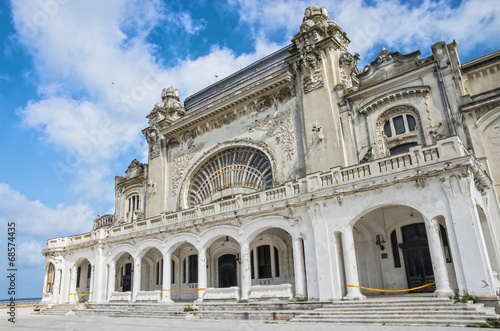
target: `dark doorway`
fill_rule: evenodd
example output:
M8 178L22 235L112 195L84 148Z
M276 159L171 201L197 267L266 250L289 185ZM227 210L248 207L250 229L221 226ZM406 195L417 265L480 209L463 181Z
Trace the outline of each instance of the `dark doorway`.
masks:
M237 279L236 260L236 256L232 254L226 254L221 256L218 260L219 280L219 288L225 288L233 286L237 286Z
M123 283L122 290L124 292L131 291L131 279L132 269L132 265L131 263L127 263L124 267L124 273L122 277L122 285Z
M416 223L402 227L403 243L399 245L403 252L406 270L408 285L411 288L422 286L434 282L434 278L431 258L430 256L425 227L425 223ZM435 292L435 284L424 288L412 291L409 293L416 293Z

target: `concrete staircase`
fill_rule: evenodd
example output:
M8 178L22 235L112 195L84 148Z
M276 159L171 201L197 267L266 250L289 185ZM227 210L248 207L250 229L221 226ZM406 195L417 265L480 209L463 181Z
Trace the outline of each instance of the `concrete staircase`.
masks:
M149 303L102 303L104 304L86 303L86 309L79 309L74 312L78 315L97 315L115 317L129 317L152 318L177 319L186 319L186 313L184 310L188 303L163 304Z
M78 315L97 315L117 317L132 317L176 319L184 319L188 318L203 319L262 320L285 320L290 319L306 310L311 310L322 307L326 303L312 302L297 303L289 302L236 303L221 303L219 302L196 304L186 302L184 303L173 303L169 304L155 303L104 303L100 304L90 303L86 303L86 309L78 309L74 311ZM193 311L183 311L189 304L192 307Z
M39 305L34 308L34 310L33 314L46 315L56 315L63 316L71 314L73 314L73 311L79 306L76 304L48 304L46 305Z
M372 299L360 301L341 301L327 304L320 308L297 315L288 322L293 323L324 323L347 324L406 325L435 326L463 326L472 325L477 326L486 323L487 319L499 319L493 308L485 308L483 304L472 304L454 303L451 299L426 297L418 299L414 298L410 299L401 298L385 299Z

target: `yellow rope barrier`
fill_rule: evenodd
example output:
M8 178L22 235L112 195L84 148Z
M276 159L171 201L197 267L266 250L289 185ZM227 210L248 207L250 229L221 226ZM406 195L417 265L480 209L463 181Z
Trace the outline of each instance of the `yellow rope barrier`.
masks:
M163 289L163 291L199 291L206 290L206 288L202 288L198 289Z
M69 293L69 295L84 295L82 296L86 295L89 295L94 293L92 292L88 293L81 294L75 293Z
M404 292L411 291L427 287L432 285L436 283L434 282L421 286L409 289L401 290L392 290L374 289L365 287L354 285L347 285L347 287L356 287L361 288L367 290L381 292Z

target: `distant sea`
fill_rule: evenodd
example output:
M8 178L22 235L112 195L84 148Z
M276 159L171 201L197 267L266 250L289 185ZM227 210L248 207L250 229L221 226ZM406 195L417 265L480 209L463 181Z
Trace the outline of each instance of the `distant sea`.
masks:
M36 304L41 303L39 302L43 299L40 297L38 298L16 298L16 302L15 300L16 305L21 305ZM0 306L3 306L8 304L9 302L10 304L10 299L0 299Z

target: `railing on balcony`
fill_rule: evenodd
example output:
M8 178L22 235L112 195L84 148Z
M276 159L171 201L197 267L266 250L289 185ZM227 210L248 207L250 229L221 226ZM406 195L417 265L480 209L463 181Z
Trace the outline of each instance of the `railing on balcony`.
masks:
M94 220L93 229L95 230L103 227L107 227L112 226L115 220L115 216L111 214L107 214L97 218Z
M128 233L166 225L199 219L220 213L235 211L240 208L250 208L255 205L292 198L292 197L339 185L349 184L375 177L386 175L392 172L397 172L463 156L470 155L456 136L438 141L436 145L424 147L418 146L411 148L409 152L343 168L339 167L333 168L328 172L311 174L307 176L264 191L237 196L233 198L204 205L198 205L192 208L180 211L164 213L156 217L116 226L112 226L114 221L114 215L104 215L94 221L94 230L106 227L110 227L107 235L114 236L124 235ZM50 239L47 243L47 247L63 247L68 244L79 243L91 240L96 236L95 231L89 233L70 237Z

